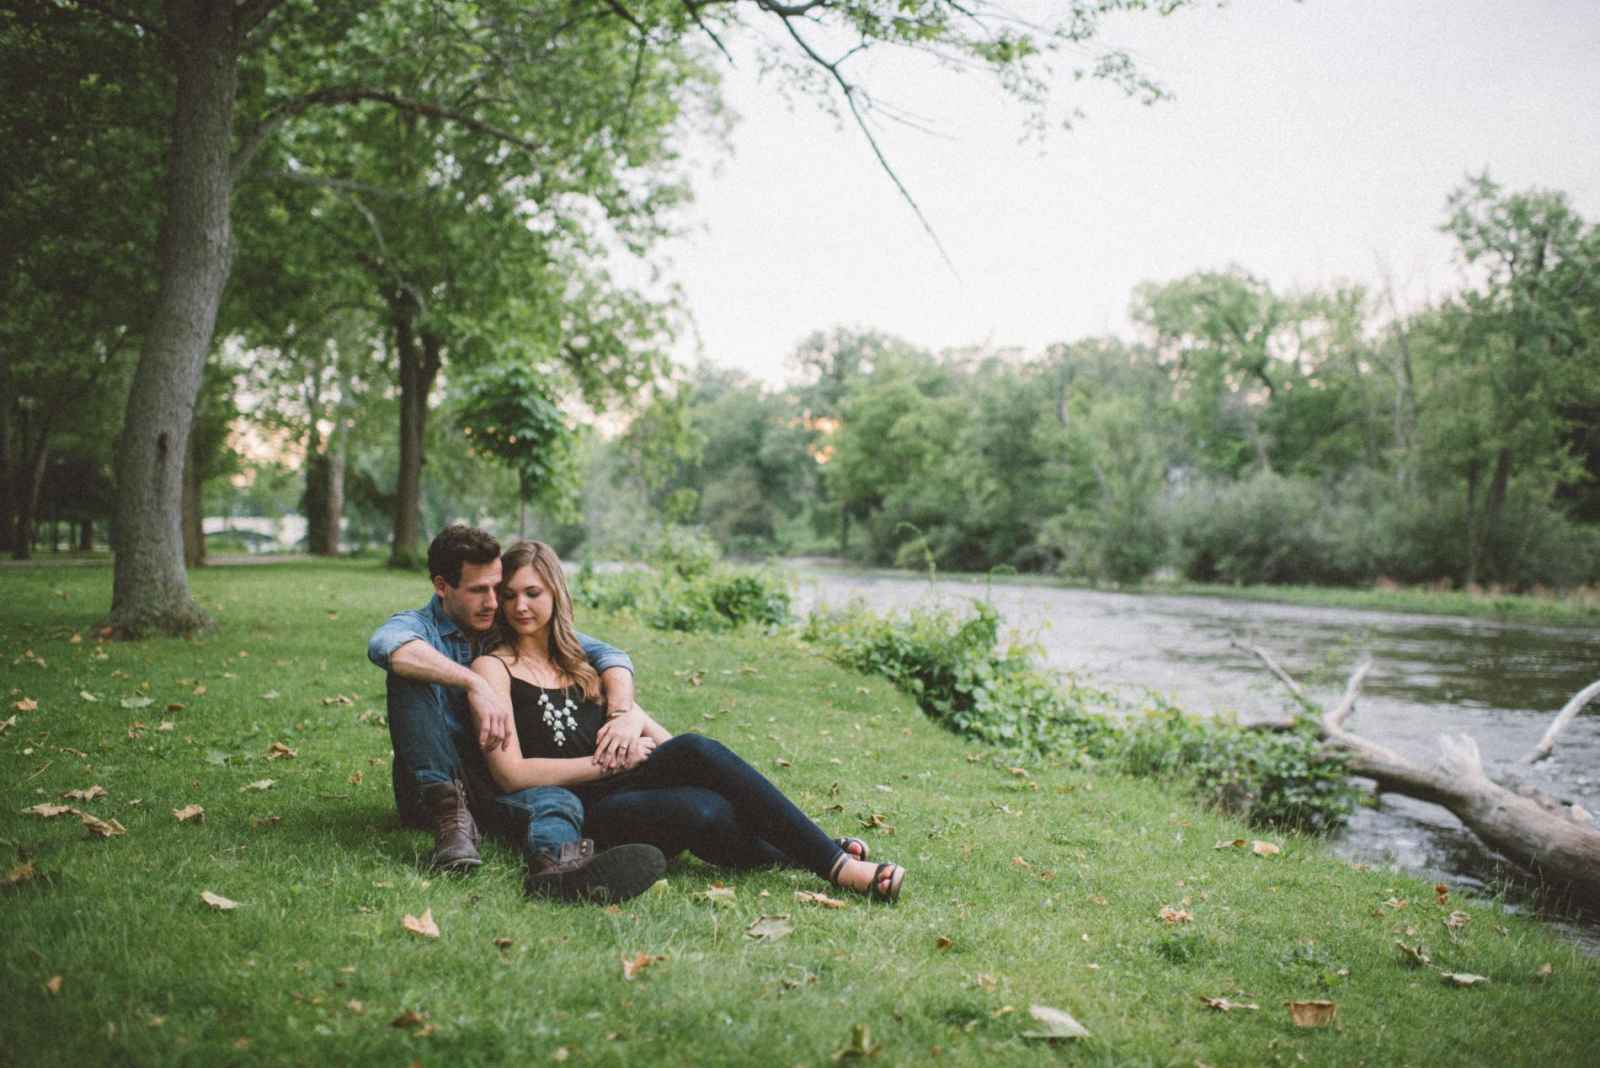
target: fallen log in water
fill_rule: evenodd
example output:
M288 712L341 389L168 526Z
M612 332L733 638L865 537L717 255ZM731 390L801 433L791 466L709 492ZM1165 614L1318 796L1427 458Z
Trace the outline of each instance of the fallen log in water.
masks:
M1432 766L1424 767L1379 744L1350 731L1344 726L1372 662L1364 660L1351 674L1340 702L1314 720L1328 749L1342 756L1352 774L1374 780L1380 789L1437 804L1451 811L1485 844L1537 876L1550 890L1567 893L1588 906L1600 906L1600 831L1580 805L1569 806L1524 783L1495 783L1485 772L1476 740L1467 735L1444 735L1440 737L1441 756ZM1599 680L1568 701L1524 765L1548 755L1556 736L1585 704L1600 693ZM1263 660L1308 712L1316 711L1297 683L1261 647L1246 646Z

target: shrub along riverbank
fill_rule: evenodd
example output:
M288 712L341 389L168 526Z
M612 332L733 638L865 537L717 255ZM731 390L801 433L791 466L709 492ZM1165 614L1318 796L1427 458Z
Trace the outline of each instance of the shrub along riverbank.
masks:
M199 571L193 585L222 626L212 639L102 646L89 628L109 602L109 570L8 570L0 631L7 681L0 744L7 936L0 951L0 991L9 1006L0 1052L3 1063L499 1063L826 1064L839 1052L880 1048L879 1062L1155 1064L1570 1064L1600 1039L1592 1004L1600 967L1529 920L1395 874L1353 869L1305 837L1260 831L1074 752L1018 759L940 728L888 682L834 664L791 635L669 632L589 611L579 622L634 654L644 702L674 730L698 729L732 744L834 833L858 832L911 871L900 905L823 908L793 896L823 886L802 872L722 873L685 859L662 888L616 910L534 904L521 897L519 859L497 844L471 879L436 878L418 868L430 839L399 828L390 803L381 677L361 655L366 634L388 611L423 601L425 582L358 564ZM1037 1003L1071 1013L1092 1035L1045 1049L1028 1009ZM1284 1001L1335 1003L1329 1027L1297 1028ZM65 804L125 832L97 838L75 814L44 818L23 810ZM401 919L431 911L438 939L407 933ZM229 911L205 905L202 891L241 903ZM1443 973L1489 978L1457 987Z

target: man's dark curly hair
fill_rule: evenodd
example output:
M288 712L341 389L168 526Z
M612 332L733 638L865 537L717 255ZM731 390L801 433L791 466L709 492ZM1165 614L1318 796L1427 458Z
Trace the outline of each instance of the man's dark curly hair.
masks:
M464 562L482 565L498 559L501 550L498 541L486 532L463 524L453 524L440 531L430 544L428 552L429 575L442 577L452 588L460 584Z

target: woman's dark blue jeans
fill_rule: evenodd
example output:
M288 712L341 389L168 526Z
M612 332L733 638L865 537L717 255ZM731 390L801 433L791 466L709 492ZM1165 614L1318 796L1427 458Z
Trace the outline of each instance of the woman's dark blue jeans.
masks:
M608 779L572 788L584 802L584 832L603 844L642 842L655 845L670 857L686 849L707 863L734 868L785 864L804 868L826 879L842 854L840 847L756 769L719 742L695 733L672 737L656 749L643 765Z

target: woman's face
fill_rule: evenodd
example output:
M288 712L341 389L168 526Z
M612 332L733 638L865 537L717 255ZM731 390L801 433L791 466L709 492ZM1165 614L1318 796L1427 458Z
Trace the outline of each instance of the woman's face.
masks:
M533 566L528 564L518 568L502 586L501 605L509 626L520 635L535 635L543 633L548 626L552 615L554 602L552 592Z

